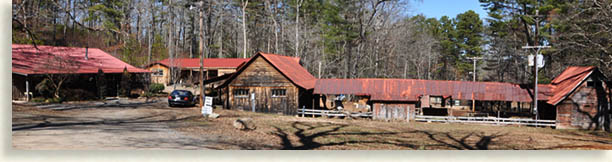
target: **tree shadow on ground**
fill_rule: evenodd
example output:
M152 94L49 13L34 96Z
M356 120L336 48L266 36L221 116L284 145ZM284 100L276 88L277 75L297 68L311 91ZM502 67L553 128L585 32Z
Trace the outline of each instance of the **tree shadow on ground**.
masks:
M388 144L394 145L402 147L408 147L414 149L418 148L418 146L409 144L397 143L393 142L398 140L392 140L386 141L379 138L371 137L375 140L360 141L362 140L346 140L338 142L319 142L315 140L320 137L339 135L356 135L360 136L377 135L388 135L399 134L396 132L383 132L379 133L365 132L340 132L338 131L348 126L346 125L324 124L320 126L315 126L315 124L306 123L302 122L293 122L291 127L298 130L292 134L299 138L299 142L303 145L297 145L292 142L289 137L290 135L282 129L275 126L276 132L271 133L281 139L281 149L286 150L310 150L320 148L326 146L340 146L350 144L365 144L369 143ZM307 131L313 131L316 129L328 129L321 131L311 134L307 133Z
M341 146L349 144L378 144L398 146L398 147L412 149L425 149L425 146L433 146L463 150L488 150L490 145L494 139L506 135L497 133L492 135L486 135L473 133L473 132L459 138L455 137L449 133L433 133L419 130L404 132L383 132L377 133L360 131L356 132L345 132L340 130L345 128L349 125L319 124L312 124L301 122L292 122L291 127L297 130L291 134L298 138L300 145L292 141L288 132L278 127L274 127L277 131L270 133L280 138L281 142L281 149L286 150L307 150L318 149L325 146ZM402 134L423 134L436 143L430 144L416 144L413 139L421 139L421 137L412 137L388 138L376 136L377 135L392 135L397 136ZM337 135L348 135L365 136L366 140L342 140L338 142L318 142L326 140L317 140L317 138L324 138L328 136L334 136ZM471 137L479 138L476 143L470 144L467 139ZM322 131L316 131L315 129L318 129Z
M506 135L507 134L494 133L496 134L488 135L476 134L472 132L459 138L455 137L448 132L444 133L432 133L425 131L418 131L427 135L429 139L444 145L448 147L453 148L459 150L488 150L491 143L493 139ZM467 139L473 136L475 136L480 139L471 146L467 140ZM449 142L445 141L445 139L452 141L453 142ZM436 137L436 135L440 135L443 137Z
M144 101L139 101L135 102L131 101L126 102L122 102L118 100L108 101L89 101L82 103L64 103L42 104L38 104L32 105L37 108L44 109L48 109L58 111L62 111L80 109L89 109L94 108L98 109L105 108L129 108L134 109L139 108L143 106L158 106L162 100L156 99L152 99L150 100L148 99Z
M164 113L160 113L146 116L121 119L95 118L86 118L66 117L60 116L44 115L32 117L16 118L12 120L22 120L20 119L32 120L43 123L32 123L12 124L12 131L17 131L33 129L40 129L53 128L75 126L102 125L115 125L128 124L151 123L160 123L175 122L199 118L197 115L178 118L172 115L167 115L168 112ZM155 119L160 118L162 119Z

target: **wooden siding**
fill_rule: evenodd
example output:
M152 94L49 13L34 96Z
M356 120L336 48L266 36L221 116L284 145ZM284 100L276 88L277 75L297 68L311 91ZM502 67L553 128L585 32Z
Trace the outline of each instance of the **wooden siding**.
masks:
M385 120L400 121L413 120L415 113L415 104L411 103L374 103L373 106L373 119L378 120Z
M155 69L162 69L163 71L163 75L161 76L154 76L152 72L151 74L151 82L154 83L158 83L162 84L167 85L169 81L169 69L165 66L159 64L155 64L147 68L147 70L151 71Z
M599 106L607 106L606 103L601 103L598 101L607 102L607 97L604 95L598 95L598 87L600 91L605 91L603 86L593 87L587 86L587 82L584 82L576 88L576 90L572 93L564 100L556 106L557 110L556 122L557 120L556 128L561 129L597 129L598 123L603 125L603 118L599 118L600 110ZM610 93L608 92L602 92L605 93Z
M255 106L255 112L274 113L280 113L290 115L296 114L298 105L299 89L270 64L262 58L260 57L255 60L231 81L228 87L229 108L234 109L248 111L252 111L253 103ZM287 94L283 97L272 97L272 89L285 89ZM233 91L237 89L248 89L249 96L235 96ZM254 104L251 100L251 95L255 95Z

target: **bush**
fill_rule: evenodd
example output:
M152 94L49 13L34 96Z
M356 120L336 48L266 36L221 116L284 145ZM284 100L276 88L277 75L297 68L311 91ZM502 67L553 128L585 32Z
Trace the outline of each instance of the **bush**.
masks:
M31 102L45 102L45 98L41 97L35 97L37 98L32 98Z
M65 95L62 96L65 96L65 100L70 101L74 101L91 100L95 100L99 98L97 97L95 93L81 89L67 89L63 91Z
M64 101L62 98L48 98L50 99L46 99L45 102L50 103L60 103Z
M154 93L159 93L166 88L165 87L163 84L157 83L152 83L149 87L149 92Z

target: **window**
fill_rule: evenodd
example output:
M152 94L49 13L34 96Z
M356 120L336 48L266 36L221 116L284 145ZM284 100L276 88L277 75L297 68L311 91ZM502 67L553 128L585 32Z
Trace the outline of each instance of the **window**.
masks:
M460 102L461 104L460 100L454 100L454 105L456 106L460 106Z
M233 93L235 97L248 97L249 93L249 89L235 89Z
M273 89L271 90L272 92L272 97L286 97L286 89Z
M183 96L190 96L193 94L189 91L180 90L176 90L172 92L171 95L172 96L178 95Z
M601 83L598 81L587 81L587 87L595 87L600 85Z
M161 69L153 69L152 72L152 76L163 76L163 70Z
M212 70L210 69L206 71L207 73L208 78L211 78L219 76L218 75L218 70Z
M433 104L441 104L442 102L442 98L440 97L432 97L434 96L430 97L430 103Z

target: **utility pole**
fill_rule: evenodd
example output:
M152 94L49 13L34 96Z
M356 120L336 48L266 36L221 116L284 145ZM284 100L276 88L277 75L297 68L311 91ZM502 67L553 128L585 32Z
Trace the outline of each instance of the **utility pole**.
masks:
M477 60L480 60L484 58L482 57L469 57L468 59L474 60L473 61L473 73L472 71L473 77L473 82L476 82L476 64ZM472 97L472 112L475 112L475 97Z
M541 66L540 65L537 60L539 54L540 55L541 48L550 48L550 46L543 46L539 45L539 26L540 20L539 9L536 9L536 15L530 15L534 17L535 17L535 32L534 37L535 37L534 41L534 45L532 46L527 45L522 47L524 49L536 49L536 52L534 57L533 58L534 66L533 70L534 70L534 96L532 102L533 100L533 112L536 116L536 120L540 119L539 118L538 107L537 101L538 91L538 85L537 87L538 81L538 66ZM538 8L539 6L539 0L538 2Z
M204 87L205 87L204 80L204 67L203 69L205 53L204 55L205 49L204 40L203 19L204 15L203 10L203 4L204 4L203 0L195 3L199 12L199 36L200 40L199 44L200 58L200 64L199 71L200 75L199 76L200 88L200 92L199 103L202 108L204 105L205 94Z

